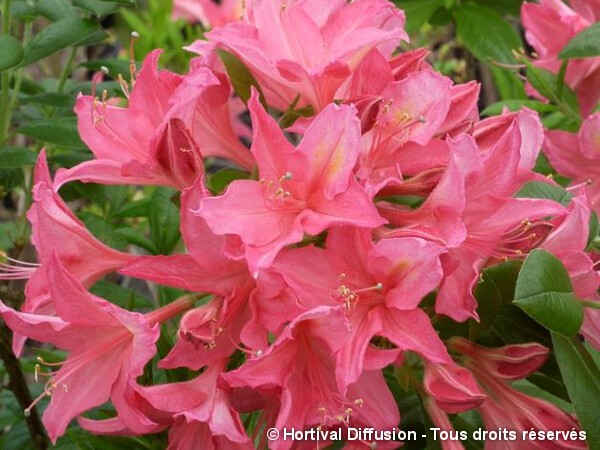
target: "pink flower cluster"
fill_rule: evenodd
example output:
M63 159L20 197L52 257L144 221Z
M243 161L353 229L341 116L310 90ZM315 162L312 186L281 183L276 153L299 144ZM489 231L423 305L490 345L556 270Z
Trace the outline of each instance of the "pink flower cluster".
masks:
M4 278L28 278L26 301L20 312L0 303L0 314L15 333L14 349L19 354L27 337L67 351L67 359L55 370L41 358L35 376L47 378L45 393L51 399L42 419L53 441L63 434L73 418L92 433L137 435L169 430L170 449L314 448L314 442L267 441L265 429L338 429L350 426L393 430L401 421L397 405L382 372L390 364L409 374L435 426L451 430L450 415L478 408L487 429L580 430L575 419L549 402L525 395L510 385L543 365L548 350L537 343L485 348L458 336L444 343L433 325L443 315L459 322L478 318L474 289L486 267L511 259L522 259L534 248L545 248L565 262L579 297L596 301L600 275L586 249L591 208L586 192L579 191L568 206L549 200L514 196L528 180L546 180L532 171L545 134L537 115L528 109L480 121L477 109L478 84L456 85L426 64L427 50L393 53L405 36L403 13L386 0L255 0L246 4L242 19L216 28L192 47L201 54L185 77L157 68L158 52L150 53L132 84L124 87L129 100L127 108L115 106L104 97L80 96L76 106L80 134L96 158L50 176L43 151L36 168L34 202L29 214L39 264L4 266ZM167 185L180 191L181 232L186 252L171 255L141 256L111 250L91 235L58 195L59 186L74 180L107 184ZM142 313L125 310L88 292L88 288L108 273L122 274L193 292L164 307ZM161 323L182 314L175 346L158 364L161 369L188 368L196 378L181 382L142 387L137 379L156 354ZM252 130L238 117L242 106L215 51L228 50L247 66L259 84L247 102ZM210 192L204 182L215 162L224 160L247 172L247 178L232 181L223 192ZM526 448L586 449L583 440L529 441ZM274 117L291 107L314 112L285 130ZM582 332L600 349L600 320L589 313ZM82 414L109 401L116 409L115 417L96 421ZM399 442L350 442L345 449L394 448ZM523 449L523 441L488 443L486 449ZM587 127L579 136L581 154L589 155ZM459 442L443 442L444 449L464 448ZM253 418L252 430L242 424L241 415ZM250 137L251 148L244 147L239 136Z
M565 74L565 82L576 92L584 120L577 134L561 131L547 131L544 151L553 167L561 174L572 179L573 184L587 184L587 190L594 210L600 214L600 185L597 181L600 177L600 112L592 113L600 100L600 57L569 60ZM525 3L522 8L522 16L527 39L540 56L534 63L538 66L557 74L562 63L558 58L559 52L575 35L600 20L600 2L596 0L585 1L581 0L572 1L570 7L558 0L543 0L541 4Z

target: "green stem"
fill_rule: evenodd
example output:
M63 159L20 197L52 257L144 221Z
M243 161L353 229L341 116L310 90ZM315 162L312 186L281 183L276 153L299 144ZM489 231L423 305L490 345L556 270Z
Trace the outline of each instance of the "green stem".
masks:
M69 53L63 69L58 80L56 87L56 92L61 92L63 90L69 75L71 71L71 66L77 51L77 47L72 47Z
M10 124L10 113L9 109L10 105L9 89L10 89L11 70L7 70L1 74L0 87L1 91L0 100L0 143L4 143L7 135ZM12 0L4 0L2 11L2 36L8 36L10 32L11 20L10 9Z
M15 110L23 78L25 67L20 67L22 68L17 69L13 91L13 93L10 104L9 109L9 115L12 116L12 112ZM32 26L32 22L25 24L22 44L24 48L29 41L31 34Z
M600 309L600 302L588 301L581 301L584 307L595 309Z

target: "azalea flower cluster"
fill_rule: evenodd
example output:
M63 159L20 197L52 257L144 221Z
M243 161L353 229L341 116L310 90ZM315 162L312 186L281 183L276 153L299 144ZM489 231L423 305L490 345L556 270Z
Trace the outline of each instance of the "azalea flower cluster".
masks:
M486 348L459 336L443 342L433 325L444 315L458 322L479 319L474 289L486 267L512 259L522 259L534 248L546 248L566 264L579 297L595 302L600 281L594 257L586 252L591 204L585 191L576 187L570 204L516 195L527 181L554 182L532 171L545 135L538 116L529 109L481 120L477 111L478 84L455 84L426 63L426 49L395 53L400 43L407 40L404 14L387 0L274 0L245 2L241 20L225 21L189 48L199 54L185 76L158 69L159 50L149 54L129 84L120 80L129 102L125 108L103 95L79 96L76 106L80 134L95 158L51 176L43 151L36 167L33 205L28 213L39 263L3 265L4 279L27 278L26 301L19 312L0 302L0 314L15 334L14 351L20 354L26 338L48 343L68 353L61 366L40 360L35 375L47 379L43 396L51 396L42 420L54 442L74 419L93 434L140 435L168 430L171 449L314 448L314 442L267 441L266 428L339 430L349 426L391 430L401 422L398 407L383 375L390 365L407 374L436 427L452 431L451 415L477 408L487 429L580 430L576 419L548 402L517 391L510 383L536 371L545 361L549 349L535 343ZM180 192L181 233L186 250L172 255L140 255L113 250L96 239L60 198L59 187L70 182L169 186ZM140 312L126 310L88 292L94 283L112 272L190 291L188 295L158 309ZM156 353L162 322L181 316L174 348L158 364L163 369L187 368L194 376L186 381L146 386L137 380ZM243 105L218 55L224 51L241 61L257 81ZM223 192L211 192L205 182L217 165L241 168L245 177L230 182ZM587 448L582 440L528 441L527 448ZM582 333L600 349L599 319L588 312ZM99 421L84 413L111 401L117 415ZM396 448L399 442L349 442L345 449ZM486 449L523 449L523 442L487 442ZM446 441L444 449L463 449L461 442ZM252 127L239 117L248 108Z
M580 107L583 121L577 134L563 131L547 131L544 150L552 165L561 174L572 179L573 184L589 184L586 188L595 211L600 214L600 185L593 181L600 179L600 113L594 111L600 98L600 57L569 60L565 73L565 83L576 92ZM560 1L546 0L539 4L527 3L522 6L523 23L526 28L526 37L540 57L535 61L535 65L558 74L562 63L558 58L559 51L577 34L600 20L600 3L596 1L570 1L570 7Z

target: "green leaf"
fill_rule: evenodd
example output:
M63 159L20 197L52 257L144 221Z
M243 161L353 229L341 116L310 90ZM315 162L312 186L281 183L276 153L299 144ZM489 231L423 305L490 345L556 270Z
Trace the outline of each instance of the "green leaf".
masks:
M78 45L97 32L100 28L96 22L88 19L78 19L74 18L59 20L42 29L31 41L25 49L25 55L21 65L28 65L36 61L65 48Z
M476 0L476 3L489 7L497 11L502 14L508 14L518 18L520 15L520 11L523 1L524 0L504 0L500 1L496 0Z
M600 22L597 22L586 28L574 36L561 51L558 56L559 58L564 59L583 58L599 56L600 54Z
M249 173L236 169L230 168L226 168L221 170L209 177L208 185L211 190L216 193L222 192L232 181L241 179L245 179L249 178Z
M42 120L27 124L19 129L19 133L47 142L68 147L85 148L85 144L80 139L77 128L77 119L72 116L67 118L61 118Z
M0 168L16 168L28 166L32 166L35 164L37 157L35 153L31 149L22 147L0 147Z
M116 12L119 6L119 2L113 1L87 0L73 0L73 4L78 7L85 10L90 12L99 17L105 16Z
M32 103L56 107L62 108L66 108L73 109L75 102L75 96L63 93L55 92L46 92L42 93L28 96L23 98L23 103Z
M502 100L513 99L527 99L523 82L518 77L516 73L490 64L489 68L497 88L499 95Z
M590 449L600 449L600 409L600 371L590 355L585 349L582 343L573 338L569 339L553 333L552 338L556 357L568 392L579 422L586 433L586 441Z
M153 306L151 300L147 297L136 292L135 291L107 281L101 280L94 284L90 289L91 293L97 296L104 298L113 302L124 308L129 309L129 305L137 308L145 308Z
M478 301L478 305L477 311L480 319L479 323L473 320L469 321L469 339L474 340L490 328L500 311L503 305L509 304L513 302L516 282L522 262L514 260L509 261L484 269L482 275L481 282L477 284L475 291L475 296Z
M117 233L113 225L105 221L102 217L90 212L84 212L79 214L89 231L108 246L120 250L125 250L128 244L127 240L121 235Z
M38 13L52 21L57 21L63 19L72 19L78 17L75 9L71 3L67 0L41 0L35 5Z
M443 6L442 0L398 0L394 2L405 12L406 18L406 29L407 33L411 34L416 31L431 18L434 12L441 6Z
M571 282L568 272L560 261L547 251L538 249L531 252L525 261L517 280L514 303L535 320L550 330L566 336L575 336L579 331L583 321L583 306L573 294Z
M482 61L486 61L490 58L503 63L513 63L515 60L511 51L522 46L521 40L513 28L499 13L485 6L472 4L462 4L455 12L455 16L458 35L462 40L469 51Z
M527 67L527 79L533 88L538 91L541 95L560 107L572 120L580 120L579 113L579 108L576 95L568 86L564 85L559 96L558 87L558 79L554 74L546 70L533 66L526 58L520 59Z
M160 254L170 254L174 249L178 242L180 237L179 228L179 210L171 200L174 191L167 188L158 188L152 196L148 211L148 218L151 240L159 251Z
M126 239L128 243L132 244L144 249L153 254L158 254L159 252L158 248L149 240L138 231L130 228L120 228L114 232Z
M589 231L589 235L587 244L585 248L589 248L592 245L594 241L598 236L600 232L600 222L598 216L596 212L592 211L591 213Z
M573 197L569 192L559 186L539 181L531 181L533 182L528 182L519 190L515 196L519 198L524 198L547 199L553 200L565 206L567 206L571 201Z
M0 36L0 56L0 72L2 72L18 65L23 58L24 52L20 41L11 36Z
M254 86L260 94L260 100L264 107L266 108L265 98L258 82L243 62L238 59L234 54L223 50L216 50L222 62L230 79L232 85L237 95L246 103L250 98L251 92L251 87Z
M539 113L547 113L556 111L556 106L538 101L534 100L518 99L512 99L508 100L503 100L488 106L481 113L481 115L488 116L501 115L504 108L508 108L511 111L517 111L524 107L531 109Z
M7 190L10 190L17 187L22 185L24 183L24 179L23 170L20 168L0 168L0 187L1 187Z

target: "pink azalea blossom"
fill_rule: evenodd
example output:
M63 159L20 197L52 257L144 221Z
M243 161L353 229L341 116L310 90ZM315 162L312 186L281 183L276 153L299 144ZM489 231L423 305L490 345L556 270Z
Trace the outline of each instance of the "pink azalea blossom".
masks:
M139 387L138 392L156 409L172 414L174 422L169 429L169 450L191 450L200 448L214 450L249 450L253 448L236 411L231 407L226 393L218 387L218 381L221 374L225 368L227 359L220 361L209 367L200 375L191 381L146 387Z
M476 408L482 404L486 397L481 391L473 375L466 369L454 364L445 364L425 363L424 389L431 398L435 400L436 405L445 412L454 414Z
M545 221L545 217L565 214L565 209L554 201L511 197L523 183L518 177L521 160L521 134L515 122L502 136L490 150L482 154L472 137L463 135L455 140L449 140L451 159L447 169L438 185L420 208L413 210L383 204L379 211L394 224L403 227L383 234L387 236L424 236L444 244L449 251L441 257L444 276L436 302L436 311L459 321L477 317L476 311L477 303L473 295L473 289L479 278L479 271L489 258L504 259L523 255L543 239L542 232L551 226ZM539 224L539 233L528 231Z
M384 223L375 210L370 199L354 178L352 171L358 157L360 133L360 126L353 107L330 105L317 116L296 149L287 141L278 125L259 104L256 91L249 104L254 126L254 136L252 151L258 163L259 181L241 180L232 182L222 196L202 199L198 213L216 234L237 236L244 245L244 254L253 275L257 276L259 270L270 266L279 251L287 245L301 241L305 232L315 236L330 227L344 224L368 227L375 227ZM230 220L233 212L237 220Z
M174 0L172 15L173 19L184 19L190 22L200 21L204 26L213 28L221 26L227 23L241 20L244 9L244 3L250 0L223 0L219 3L209 0Z
M423 297L436 288L442 275L439 259L441 249L434 244L416 238L386 239L374 244L365 230L343 228L329 231L325 250L310 247L288 250L282 253L275 263L273 269L281 273L289 285L296 293L302 305L308 308L320 305L344 305L351 328L345 343L337 354L338 366L336 373L339 385L343 388L358 380L368 359L375 357L392 357L386 364L392 363L397 355L382 353L370 343L375 336L385 337L399 349L418 352L427 359L439 363L449 363L450 359L424 312L417 308Z
M167 256L141 256L120 271L124 274L196 292L212 293L216 296L203 305L189 311L181 320L178 334L179 338L172 350L160 363L162 368L186 367L197 370L206 365L231 355L242 341L252 349L263 350L267 347L266 338L268 332L278 331L284 323L293 319L300 310L294 307L291 299L285 302L285 307L280 303L285 300L281 294L282 286L268 274L263 272L257 280L252 277L245 261L232 259L224 255L226 240L224 236L215 235L202 217L191 212L198 209L201 199L207 195L202 179L198 179L194 185L184 191L181 197L181 232L189 254L182 254Z
M265 396L274 402L272 414L263 416L272 419L266 424L279 430L295 428L300 430L320 425L324 430L332 427L361 425L383 430L394 428L399 420L399 415L393 398L379 370L366 370L359 379L345 390L340 390L336 383L336 363L333 356L347 338L349 331L342 309L338 307L318 307L298 316L284 331L262 356L248 360L242 367L222 376L231 388L239 390L241 395L249 390L257 393L255 399ZM294 443L290 440L279 439L270 443L272 450L289 449Z
M193 65L190 73L185 77L157 68L160 50L155 50L147 56L131 90L128 107L124 108L113 106L92 96L80 96L75 107L80 135L93 152L96 159L82 163L71 169L58 171L56 182L58 186L73 180L110 184L155 184L171 186L180 189L188 187L204 169L203 156L219 156L228 158L249 170L255 165L249 152L239 141L232 128L228 106L231 90L225 79L218 77L207 68L197 64Z
M454 434L456 432L446 413L437 405L436 401L431 398L425 398L423 401L424 408L435 426L441 430ZM465 449L460 440L447 439L445 440L440 440L440 443L442 450L463 450Z
M539 431L579 431L580 427L572 417L549 402L523 394L510 386L505 380L514 380L526 377L539 368L545 361L547 350L538 344L527 344L507 346L495 349L486 349L461 338L451 338L450 347L456 351L464 354L463 363L475 376L480 384L490 394L480 408L481 415L488 431L503 428L517 432L516 440L487 440L485 450L521 450L525 441L529 449L587 449L586 441L560 437L555 440L538 440L524 439L522 433L531 429Z
M47 395L51 395L51 401L44 414L44 424L53 442L63 433L71 420L78 415L111 399L124 420L129 419L133 426L139 418L131 415L123 403L120 395L131 380L142 374L144 365L155 353L154 343L158 338L158 328L146 320L143 315L126 311L88 293L62 266L56 255L49 264L48 275L52 300L57 312L57 317L17 312L0 302L0 312L9 327L14 331L39 341L50 343L69 352L69 356L56 372L45 372L46 367L36 369L37 376L49 377L45 389Z
M558 130L547 130L543 150L553 167L562 175L571 178L573 184L587 184L586 189L594 210L600 214L600 168L600 112L586 117L578 133L576 134Z
M35 170L33 196L34 202L26 215L32 227L32 242L37 252L38 264L27 264L16 261L15 265L3 267L5 272L0 274L0 279L29 279L25 289L26 299L22 307L22 312L51 314L55 311L50 296L50 289L47 272L49 263L52 259L52 255L56 252L62 263L72 276L87 288L107 274L116 271L135 259L135 256L109 248L98 240L86 229L84 224L72 213L53 188L53 183L49 172L44 149L39 155ZM24 342L23 337L16 334L13 340L13 350L19 355Z
M526 30L525 36L540 57L533 64L558 74L563 60L558 59L558 54L574 36L600 19L600 8L593 2L578 0L570 3L571 7L560 0L541 0L540 4L529 2L523 3L521 14L523 24ZM589 114L600 99L600 57L591 58L575 59L569 62L565 76L566 83L576 91L583 115Z
M378 47L387 58L406 35L403 29L404 21L403 13L386 0L359 0L351 3L341 0L333 0L325 3L312 0L295 1L281 0L269 1L259 0L253 2L251 10L244 16L245 21L231 23L213 30L206 36L221 47L233 53L244 62L258 81L270 105L285 111L299 95L298 106L312 105L316 111L322 110L336 98L336 91L352 74L361 61L370 50Z
M574 291L578 298L593 301L600 301L600 296L597 292L600 288L600 272L592 255L587 253L590 218L591 214L589 202L587 195L583 194L574 198L569 206L569 213L561 223L548 236L540 247L551 252L561 260L568 271L572 281ZM592 308L584 308L585 319L581 331L593 347L600 349L600 311Z

